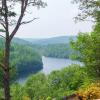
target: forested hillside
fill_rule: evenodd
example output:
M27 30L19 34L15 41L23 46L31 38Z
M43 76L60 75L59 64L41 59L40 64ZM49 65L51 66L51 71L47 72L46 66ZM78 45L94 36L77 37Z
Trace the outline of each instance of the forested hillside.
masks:
M70 44L71 43L65 43L67 44L61 43L63 44L55 44L41 45L33 45L33 48L41 54L41 56L51 57L60 58L70 58L70 56L73 50L71 49Z
M12 68L13 65L13 72L15 73L13 73L15 77L12 78L25 77L29 74L34 73L39 71L43 68L42 63L42 56L52 57L63 58L69 58L72 52L72 49L71 49L69 41L70 41L70 37L59 37L57 38L53 38L53 40L52 44L49 44L51 39L46 39L48 40L44 39L47 41L48 41L46 45L44 44L34 44L25 40L17 38L14 38L12 42L11 49L10 48L11 52L10 54L11 54L10 58L11 62L10 63ZM0 39L0 48L4 48L4 43L3 39ZM74 40L77 37L73 37ZM66 45L65 42L65 38L66 40ZM64 40L64 41L62 40L63 38Z
M26 39L14 38L13 41L15 43L23 45L27 45L34 49L36 51L42 56L52 57L61 58L70 58L71 55L73 51L70 45L70 41L73 39L74 40L76 40L77 36L60 36L62 37L57 37L45 39Z
M51 57L62 58L70 58L70 56L73 50L71 49L70 45L70 41L71 39L76 40L77 36L63 36L59 37L56 37L44 39L31 39L33 38L27 39L23 39L26 41L30 42L30 44L33 48L34 49L40 53L42 57L43 56Z
M69 43L70 38L71 39L76 40L77 36L60 36L58 37L47 38L41 39L37 39L27 38L23 38L23 39L32 43L32 44L41 45L55 44L65 44Z
M10 50L11 51L10 55L11 53L10 58L10 66L15 68L16 72L16 77L25 77L29 74L34 73L39 71L43 68L42 59L38 52L35 51L32 47L27 45L28 44L27 42L25 43L23 42L23 43L18 40L16 41L18 41L21 43L20 44L18 43L12 43ZM2 52L3 52L2 49L4 45L4 42L1 38L0 40L0 47Z

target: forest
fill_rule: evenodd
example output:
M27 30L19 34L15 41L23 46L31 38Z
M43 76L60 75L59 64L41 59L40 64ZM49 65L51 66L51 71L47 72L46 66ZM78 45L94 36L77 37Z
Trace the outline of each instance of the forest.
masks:
M14 76L11 78L13 78L12 80L16 79L15 80L20 77L25 77L32 73L35 73L41 70L43 67L41 55L39 55L39 53L32 48L32 47L25 44L18 44L17 42L13 42L15 43L12 43L10 50L11 52L10 56L10 60L11 72L13 72L11 76ZM3 39L0 39L0 44L1 52L0 54L2 54L2 51L4 43ZM1 79L3 78L0 78L0 81ZM1 77L3 76L0 76Z
M34 45L33 47L37 52L38 50L38 54L39 52L41 56L51 57L60 58L70 58L70 54L73 52L71 52L72 50L69 44L70 43L66 44L53 44L43 45L45 46L41 45ZM40 52L40 50L41 50L41 51ZM66 51L67 51L67 52L66 53Z
M49 44L45 45L41 44L35 45L37 44L31 44L31 42L26 41L22 39L14 38L14 41L13 39L12 44L10 50L11 51L10 58L10 62L12 69L13 73L12 76L14 76L12 80L16 80L18 78L26 77L30 75L30 74L37 73L37 72L42 70L43 69L42 56L50 57L63 58L69 58L72 52L72 50L69 43L70 39L69 37L69 41L68 39L65 45L63 41L62 44L58 43L54 44L55 42L52 44ZM0 42L0 47L2 51L4 44L4 43L3 39L1 37ZM55 41L55 39L53 40Z
M70 56L73 51L70 45L70 41L73 40L75 41L76 40L76 36L64 36L62 37L61 35L60 37L56 37L45 39L34 39L30 38L30 39L25 38L27 39L21 38L23 39L18 38L14 38L13 41L14 42L20 45L20 44L23 45L27 45L34 49L36 51L42 56L52 57L59 58L70 58Z
M27 6L31 5L33 6L44 7L47 5L45 3L40 0L40 1L31 2L27 0L22 0L17 1L17 2L21 2L21 14L18 21L17 22L15 29L10 35L9 30L9 23L8 19L13 17L17 14L10 10L6 8L11 6L7 6L7 4L6 0L2 3L3 7L0 10L0 15L4 16L5 22L1 24L6 29L4 30L0 30L0 32L5 32L6 34L6 39L5 37L1 35L6 41L4 41L0 37L0 100L91 100L100 99L100 0L75 0L72 2L78 4L80 10L79 15L74 18L78 21L83 21L89 18L94 22L94 25L91 32L79 32L79 33L76 37L76 39L71 39L69 43L65 43L40 45L35 45L29 42L24 41L19 39L20 40L15 40L15 42L13 38L21 24L25 24L30 22L34 20L31 20L27 22L21 22L26 10ZM83 63L83 67L77 64L73 64L64 68L60 70L51 72L50 74L46 75L40 71L43 67L42 60L42 55L47 56L62 58L68 58L70 57L72 59L77 60ZM34 71L34 74L30 75L27 80L25 84L22 85L16 82L14 82L17 78L26 76L29 74L33 73L32 70ZM12 2L16 3L16 1ZM12 38L13 40L11 43ZM27 74L24 73L27 72Z
M95 97L95 98L99 98L100 94L100 88L99 79L100 73L98 67L99 69L100 61L99 63L100 57L100 52L99 54L100 46L100 35L98 34L97 33L97 29L93 29L95 30L89 34L85 33L81 33L77 36L77 40L71 40L69 44L72 51L69 51L73 54L69 54L72 56L72 59L76 59L82 62L84 62L84 67L82 67L79 65L71 65L59 71L54 71L48 75L46 75L40 72L32 75L30 76L24 86L21 85L17 83L12 84L15 81L12 81L19 77L25 77L25 73L27 70L27 75L31 73L32 69L35 72L37 72L41 70L42 68L42 63L41 54L45 55L45 54L44 53L53 53L53 55L53 57L59 57L59 55L56 56L54 51L57 50L58 52L62 52L62 50L66 51L66 55L68 51L65 47L69 46L66 44L57 44L47 45L43 47L38 45L36 46L35 44L35 46L31 44L27 46L28 45L24 42L25 44L18 43L16 42L12 43L11 50L11 56L10 56L12 68L11 66L11 87L12 100L51 100L54 98L58 99L56 100L61 100L65 97L77 93L77 95L85 96L83 97L87 99L82 99L84 100L88 100L88 99L91 94L90 100ZM3 42L1 38L0 47L3 48L2 42ZM2 80L2 73L0 76L1 77L0 79ZM42 49L48 51L43 52ZM1 95L3 91L1 87ZM39 52L40 48L42 52ZM64 51L61 56L63 57L63 56ZM52 55L46 55L47 56L52 56ZM2 83L0 83L1 85L2 87ZM3 98L2 95L0 97ZM88 44L89 42L89 46ZM22 53L22 57L21 55Z

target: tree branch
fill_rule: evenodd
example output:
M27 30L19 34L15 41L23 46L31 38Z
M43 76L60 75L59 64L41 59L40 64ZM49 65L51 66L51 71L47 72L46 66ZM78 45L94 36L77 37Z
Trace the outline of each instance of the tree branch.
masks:
M0 17L0 23L3 27L6 31L6 29L5 22L2 17L1 19Z
M2 25L5 30L6 28L6 27L2 22L1 25Z
M35 0L32 2L32 1L28 3L28 5L33 4L34 5L35 4Z
M23 18L25 11L27 6L28 0L21 0L22 4L21 2L21 13L19 17L16 25L10 36L10 42L18 30L21 24L21 22Z
M7 39L2 35L0 35L0 37L5 38L3 39Z
M23 21L21 24L21 25L30 23L37 19L40 19L38 18L34 18L31 20L27 21Z

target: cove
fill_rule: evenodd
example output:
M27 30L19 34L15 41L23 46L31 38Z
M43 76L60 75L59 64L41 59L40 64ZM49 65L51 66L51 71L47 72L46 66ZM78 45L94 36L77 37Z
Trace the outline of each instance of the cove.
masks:
M47 75L48 73L49 75L52 71L61 70L61 69L66 67L72 64L77 64L81 65L83 64L78 61L76 61L69 59L58 58L48 57L42 56L43 67L44 68L40 71ZM21 78L21 77L16 81L20 84L24 84L27 80L27 77ZM34 73L33 72L33 74L34 74ZM32 75L32 74L31 73L31 75Z

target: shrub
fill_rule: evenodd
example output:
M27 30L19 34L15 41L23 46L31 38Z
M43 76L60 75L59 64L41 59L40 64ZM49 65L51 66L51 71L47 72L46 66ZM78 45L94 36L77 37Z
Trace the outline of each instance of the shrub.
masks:
M83 89L81 89L78 91L78 95L82 97L84 99L82 100L87 100L100 99L100 82L98 82L90 84L87 88Z
M52 100L52 98L51 97L47 97L46 100Z
M23 96L23 100L32 100L27 96Z

